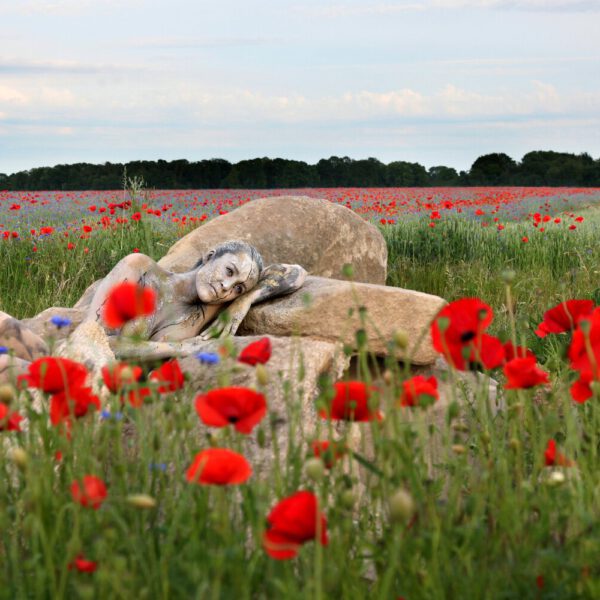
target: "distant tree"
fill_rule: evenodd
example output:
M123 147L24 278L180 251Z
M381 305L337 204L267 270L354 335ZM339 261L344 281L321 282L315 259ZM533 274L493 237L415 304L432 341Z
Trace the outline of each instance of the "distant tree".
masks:
M433 166L428 171L429 184L433 186L454 186L459 184L459 176L455 169L444 166Z
M76 163L71 165L61 164L51 167L41 167L8 175L0 174L0 189L21 190L61 190L118 189L122 187L124 172L130 177L141 177L148 187L163 189L270 188L317 187L363 187L386 186L402 187L467 185L600 186L600 159L594 160L587 152L579 155L549 151L534 151L526 154L518 164L506 154L498 153L481 156L473 164L469 173L441 165L431 167L428 171L418 163L395 161L386 165L374 157L358 160L347 157L332 156L313 165L300 161L267 157L244 160L234 164L218 157L193 163L186 159L147 161L131 161L125 164L107 162L103 164Z
M388 164L386 170L386 185L394 187L408 187L425 186L428 182L428 177L426 169L418 163L413 163L401 161L396 161Z
M475 185L492 185L507 185L513 181L517 171L517 164L512 158L503 153L494 153L480 156L473 164L469 173L469 181Z

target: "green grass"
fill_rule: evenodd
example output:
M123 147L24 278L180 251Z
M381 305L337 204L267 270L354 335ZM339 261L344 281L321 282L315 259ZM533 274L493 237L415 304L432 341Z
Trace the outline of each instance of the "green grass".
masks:
M566 337L540 340L531 333L544 311L566 297L599 299L597 266L600 258L594 219L575 231L556 230L543 236L522 224L510 226L500 234L465 220L440 223L433 232L423 221L383 229L389 249L389 284L454 298L477 296L492 305L497 316L491 331L507 340L511 323L502 271L515 270L512 292L518 337L529 344L552 375L552 391L515 391L505 394L508 408L494 417L486 408L485 392L452 385L454 401L433 428L428 425L428 411L416 411L412 422L395 405L405 373L388 360L391 378L382 388L381 398L386 417L382 424L356 425L370 432L372 446L359 463L347 457L320 480L311 480L302 470L307 451L297 405L288 404L291 446L281 457L280 469L257 474L246 484L235 489L192 486L182 476L195 454L209 443L198 435L192 388L160 398L139 410L124 409L125 418L98 423L94 417L76 421L71 442L48 425L46 414L37 415L23 396L19 402L32 421L26 434L0 433L24 449L30 462L22 472L9 459L8 442L0 448L0 598L353 598L460 599L591 598L600 596L600 479L598 469L600 446L600 405L597 397L581 406L573 404L567 391L571 375L565 365ZM105 275L117 260L136 247L157 259L173 241L166 233L156 239L133 227L100 235L85 242L90 251L66 250L64 240L44 240L35 256L22 245L0 242L0 308L18 317L30 316L51 305L70 306L90 283ZM328 518L330 545L306 544L294 561L278 562L267 557L260 544L266 516L276 499L300 489L314 489ZM70 482L91 473L106 480L110 498L99 511L82 508L71 501ZM555 438L561 452L576 461L563 483L549 486L543 451L549 438ZM417 511L414 520L391 521L387 501L399 487L411 493ZM69 571L66 566L80 550L101 565L94 575ZM157 500L157 507L147 511L126 503L127 495L146 492ZM218 432L218 443L244 452L250 442L238 434ZM350 429L343 424L334 431L323 421L320 434L344 439ZM432 470L425 459L434 445L439 447ZM225 379L234 360L220 364ZM268 417L259 427L269 440ZM53 456L57 449L65 455L58 467ZM121 410L115 397L108 402L113 411ZM166 472L151 466L165 463ZM543 575L543 590L535 583Z

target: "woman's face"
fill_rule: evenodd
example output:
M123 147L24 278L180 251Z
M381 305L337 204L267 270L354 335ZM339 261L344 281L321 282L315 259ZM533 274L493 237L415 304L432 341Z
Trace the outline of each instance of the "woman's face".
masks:
M248 253L242 251L237 253L227 253L214 258L214 252L211 251L204 263L198 270L196 276L196 288L200 301L207 304L218 304L232 301L256 285L259 277L258 267Z

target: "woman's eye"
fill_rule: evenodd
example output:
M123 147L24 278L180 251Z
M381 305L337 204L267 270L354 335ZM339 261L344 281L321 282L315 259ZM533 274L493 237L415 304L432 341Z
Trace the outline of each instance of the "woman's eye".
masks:
M240 285L236 285L235 288L235 290L237 294L241 294L243 290L242 286Z
M226 272L228 276L232 276L233 274L233 270L231 268L227 267Z

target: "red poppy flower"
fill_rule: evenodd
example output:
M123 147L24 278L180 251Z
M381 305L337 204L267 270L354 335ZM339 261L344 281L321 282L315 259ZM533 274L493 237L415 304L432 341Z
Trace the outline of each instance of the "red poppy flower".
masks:
M347 453L347 448L345 444L338 442L331 442L327 440L314 440L311 444L311 446L314 456L321 458L328 469L332 468L336 461L342 458Z
M507 378L507 382L504 387L507 389L525 389L549 382L548 373L542 370L537 366L535 357L529 357L525 358L516 358L506 363L503 370Z
M264 365L270 358L272 349L270 340L267 336L257 341L251 343L241 351L238 357L238 361L253 366L259 363Z
M490 324L493 318L493 312L490 306L484 303L479 298L466 298L452 302L444 307L438 314L431 326L432 341L434 348L445 356L446 360L454 367L460 370L464 370L478 365L490 370L501 365L504 359L504 350L500 341L484 332Z
M239 433L249 434L252 430L262 419L266 413L266 402L263 395L253 390L242 387L227 387L209 391L205 394L201 394L196 397L195 404L197 413L204 424L216 427L223 427L232 424Z
M316 538L319 533L319 540L322 545L328 545L327 522L325 517L318 509L318 502L316 496L310 491L299 491L276 504L267 517L267 530L264 535L263 545L268 555L275 559L282 560L290 559L296 556L301 545Z
M592 371L600 365L600 307L594 309L590 315L580 317L576 328L573 334L568 354L572 368L581 371Z
M321 409L319 413L321 417L336 420L345 420L363 422L382 418L381 414L378 409L370 406L374 392L378 391L376 387L370 386L360 381L351 381L347 382L339 382L334 384L335 396L328 409Z
M138 366L131 366L125 363L119 363L112 365L103 367L101 371L104 382L110 391L114 394L120 394L121 404L127 400L132 407L138 407L142 405L145 397L152 393L148 388L143 388L127 389L138 381L142 374L142 369Z
M158 387L158 392L163 393L176 391L184 387L184 377L177 359L173 359L165 363L155 370L149 375L149 379L164 384Z
M595 306L592 300L568 300L557 305L544 313L543 321L539 325L534 333L540 337L544 337L550 333L561 333L571 331L575 329L580 318L586 316L590 315Z
M27 373L19 376L17 381L26 383L28 387L34 387L51 394L55 393L59 393L71 388L80 387L83 385L88 374L86 367L82 364L67 358L57 357L43 357L34 361L29 365Z
M438 384L437 380L434 375L426 379L424 376L420 375L407 380L403 382L403 392L400 401L400 405L412 407L417 406L426 406L434 402L439 399Z
M600 381L600 373L598 370L595 378L594 379L593 372L589 370L580 372L580 376L578 380L574 382L570 389L571 396L575 402L584 403L588 400L593 397L594 394L591 385L595 381Z
M83 554L80 553L68 566L69 571L70 570L76 569L80 572L91 573L97 570L98 564L97 562L86 559Z
M506 341L503 347L505 356L505 361L508 362L516 358L527 358L529 357L536 358L535 354L528 348L524 346L514 346L511 341Z
M559 466L568 467L573 465L572 461L556 450L556 443L554 439L550 439L548 442L547 447L544 454L546 466Z
M188 469L186 473L186 478L189 482L194 483L213 485L231 485L243 483L248 480L252 473L252 468L244 456L225 448L210 448L200 452L196 455L192 464Z
M11 412L9 408L6 404L0 402L0 431L21 431L20 422L23 418L19 413L15 411Z
M107 326L112 328L116 328L120 327L129 321L138 317L150 315L154 313L156 305L156 293L151 288L138 285L139 284L128 282L124 282L117 285L110 290L103 308L102 317Z
M100 410L100 399L95 395L90 387L80 387L57 393L53 395L50 400L50 419L52 424L56 426L63 421L68 421L72 417L79 418L85 416L89 410Z
M97 510L107 497L107 489L105 483L98 477L86 474L83 478L83 486L78 480L71 483L71 494L74 501L85 507L90 507Z

